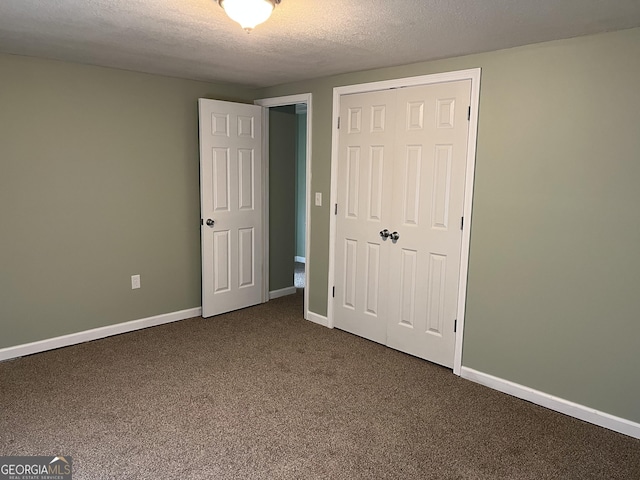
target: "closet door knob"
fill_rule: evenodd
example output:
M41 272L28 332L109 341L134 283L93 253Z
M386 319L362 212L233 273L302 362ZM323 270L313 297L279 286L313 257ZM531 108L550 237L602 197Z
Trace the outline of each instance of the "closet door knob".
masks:
M213 227L215 222L211 219L207 219L206 223L208 227Z
M397 241L400 237L398 233L398 232L395 231L388 235L391 239L393 241Z
M383 229L385 230L380 231L380 237L384 238L388 238L390 235L390 233L388 229Z

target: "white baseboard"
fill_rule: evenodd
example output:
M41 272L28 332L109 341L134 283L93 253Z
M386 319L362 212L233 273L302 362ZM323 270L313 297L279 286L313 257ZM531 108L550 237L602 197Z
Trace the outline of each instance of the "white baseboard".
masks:
M328 327L328 317L324 316L308 311L305 319L314 323L316 323L325 327Z
M269 292L269 300L274 299L285 296L291 295L296 293L296 287L294 286L290 286L292 287L288 287L281 289Z
M472 381L550 409L570 416L635 438L640 438L640 424L629 420L625 419L579 404L506 380L462 366L461 371L461 377Z
M297 262L305 264L306 262L306 258L301 256L295 256L294 259L295 262Z
M189 309L159 315L102 327L34 342L0 349L0 361L24 356L94 340L158 325L169 323L181 320L200 316L202 311L201 306Z

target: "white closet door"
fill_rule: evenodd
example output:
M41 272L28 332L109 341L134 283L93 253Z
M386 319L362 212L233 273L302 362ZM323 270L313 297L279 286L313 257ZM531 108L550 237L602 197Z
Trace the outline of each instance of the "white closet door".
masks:
M200 132L200 151L201 213L203 221L201 228L202 254L202 316L207 317L257 304L263 302L262 269L263 264L262 201L261 125L262 107L251 105L205 99L199 99Z
M460 224L463 212L468 129L467 113L470 102L471 81L465 80L341 97L335 260L336 270L335 283L334 322L336 327L442 365L453 367L455 339L454 327L457 304L462 235ZM390 237L382 239L380 232L389 229Z
M379 232L388 227L390 219L395 118L394 91L381 92L341 96L338 183L338 209L336 221L335 287L334 316L336 327L380 343L385 343L387 334L387 289L389 270L389 251Z
M398 89L395 143L394 179L390 229L400 236L391 247L387 346L449 367L453 366L455 338L454 325L457 308L459 270L461 257L461 218L463 214L465 173L468 135L468 108L470 104L471 80L461 81Z

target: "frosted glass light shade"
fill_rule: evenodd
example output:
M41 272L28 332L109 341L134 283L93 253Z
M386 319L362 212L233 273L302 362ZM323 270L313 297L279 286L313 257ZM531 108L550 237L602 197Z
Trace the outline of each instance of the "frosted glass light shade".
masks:
M243 29L249 32L257 25L264 22L270 17L275 5L274 1L270 0L219 0L220 5L231 19L239 23Z

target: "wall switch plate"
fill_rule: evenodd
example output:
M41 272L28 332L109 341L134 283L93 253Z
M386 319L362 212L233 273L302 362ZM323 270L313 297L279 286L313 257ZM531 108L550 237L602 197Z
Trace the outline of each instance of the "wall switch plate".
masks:
M138 289L141 287L140 276L141 275L135 275L131 276L131 288L134 289Z
M322 193L320 192L316 192L315 195L315 206L321 206L322 204Z

